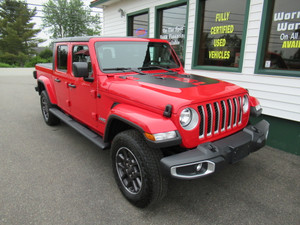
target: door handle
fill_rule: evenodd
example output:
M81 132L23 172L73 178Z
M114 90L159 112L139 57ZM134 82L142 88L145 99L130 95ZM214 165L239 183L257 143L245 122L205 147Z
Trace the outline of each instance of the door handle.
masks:
M61 80L57 78L55 78L54 81L59 82L61 82Z
M68 86L72 88L76 88L76 85L72 84L68 84Z

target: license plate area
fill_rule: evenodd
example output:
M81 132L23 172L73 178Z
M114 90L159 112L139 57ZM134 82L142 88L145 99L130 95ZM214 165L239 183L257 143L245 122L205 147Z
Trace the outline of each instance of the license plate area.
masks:
M250 147L250 143L246 143L246 144L236 147L230 147L232 151L231 154L231 158L230 162L233 163L235 163L239 161L249 155L250 151L249 152Z

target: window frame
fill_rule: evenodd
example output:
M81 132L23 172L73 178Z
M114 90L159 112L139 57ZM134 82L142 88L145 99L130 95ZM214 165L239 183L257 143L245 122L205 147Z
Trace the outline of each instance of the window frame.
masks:
M186 23L185 32L184 44L183 49L184 47L183 55L183 59L185 62L186 52L187 37L188 27L189 9L189 1L187 0L180 0L176 1L165 4L160 5L155 7L155 24L154 37L156 38L160 38L160 26L162 23L161 16L160 18L161 13L164 9L168 9L173 8L177 6L185 5L186 3L186 16L185 25Z
M86 43L72 43L71 46L71 54L70 52L71 56L70 55L71 59L71 65L73 66L74 61L73 58L74 52L74 48L77 46L85 46L89 49L87 50L90 51L90 47L88 43L84 42ZM91 77L93 77L93 68L91 60L91 57L90 59L90 67L91 71L89 71L89 77L88 75L89 79ZM73 68L72 71L72 76L75 77L73 72Z
M268 36L270 24L272 21L272 12L271 8L272 4L273 4L271 0L265 0L264 2L262 14L261 24L260 28L259 39L256 58L255 68L255 72L256 74L267 75L284 76L295 77L300 77L300 71L285 70L267 69L263 68L264 63L265 53L267 48L266 44Z
M132 37L130 36L134 36L133 31L133 17L145 14L148 14L148 39L150 35L150 22L149 24L150 17L149 12L149 8L146 8L144 9L130 13L127 14L127 28L126 35Z
M201 6L201 1L204 1L202 0L197 0L196 5L195 23L194 32L194 41L192 56L192 63L191 67L192 69L201 70L210 70L219 71L232 72L236 72L240 73L242 72L244 57L245 45L247 34L248 20L249 16L250 0L246 0L246 4L245 11L243 33L241 43L239 66L237 67L214 66L208 65L199 65L197 64L198 58L199 47L201 36L201 32L203 25L203 16L204 10Z
M56 65L55 67L56 71L57 71L65 73L67 73L69 69L69 52L70 54L69 48L69 44L67 43L61 43L57 45L56 46L56 51L55 49L56 55L55 59ZM67 65L66 69L63 69L59 68L58 58L59 58L58 48L63 46L66 46L67 48L67 63L66 67Z

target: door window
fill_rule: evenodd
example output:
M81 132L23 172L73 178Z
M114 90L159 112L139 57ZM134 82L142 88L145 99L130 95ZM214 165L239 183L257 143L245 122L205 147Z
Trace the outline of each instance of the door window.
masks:
M68 62L68 46L66 45L59 45L57 48L57 70L64 71L62 72L67 72Z

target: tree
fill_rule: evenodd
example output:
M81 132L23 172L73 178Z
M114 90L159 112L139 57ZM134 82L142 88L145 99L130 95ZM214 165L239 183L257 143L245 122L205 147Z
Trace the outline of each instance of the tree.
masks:
M0 3L0 48L2 53L0 59L0 61L5 62L11 64L17 64L23 66L28 57L34 52L33 47L36 47L38 43L43 41L34 37L41 30L37 29L32 29L36 23L30 22L36 13L36 10L30 10L27 4L21 1L17 0L5 0Z
M51 33L53 38L58 38L75 36L94 35L100 35L100 19L99 15L92 16L90 8L84 7L82 0L49 0L44 6L43 11L44 15L43 22L43 28L50 28Z

